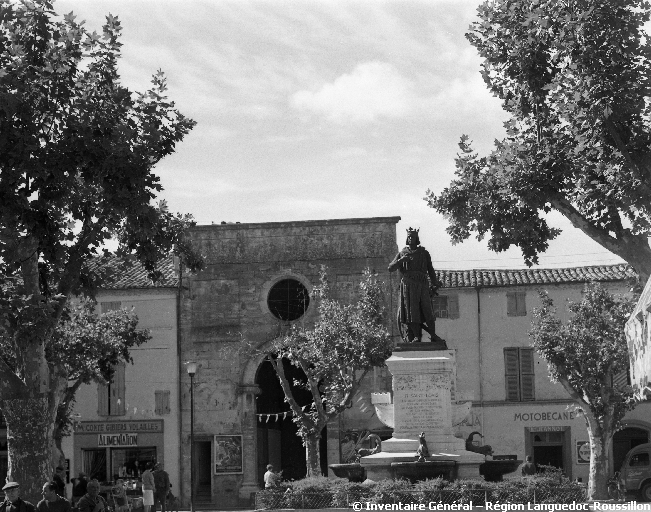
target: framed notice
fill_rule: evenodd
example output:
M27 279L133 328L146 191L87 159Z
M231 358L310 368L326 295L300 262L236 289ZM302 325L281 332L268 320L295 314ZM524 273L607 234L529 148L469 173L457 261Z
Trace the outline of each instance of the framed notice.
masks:
M589 441L576 441L577 464L589 464L591 458Z
M239 474L243 473L242 435L214 435L214 456L215 474Z

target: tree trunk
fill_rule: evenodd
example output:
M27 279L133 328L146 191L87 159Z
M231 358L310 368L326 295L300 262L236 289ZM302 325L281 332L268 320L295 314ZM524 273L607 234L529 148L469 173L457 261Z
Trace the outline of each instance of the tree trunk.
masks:
M43 483L51 479L51 443L54 423L49 411L48 400L44 397L40 398L16 399L2 400L1 406L7 424L8 458L9 465L7 479L21 483L21 496L26 500L36 504L41 498L41 491Z
M312 434L305 437L303 440L306 450L307 477L322 476L320 464L320 459L319 442L321 437L320 434Z
M607 488L610 475L610 464L609 453L613 434L612 429L602 426L598 420L591 413L584 410L585 417L588 427L588 432L591 454L587 495L587 500L604 500L609 499ZM610 425L609 417L603 420L604 425Z

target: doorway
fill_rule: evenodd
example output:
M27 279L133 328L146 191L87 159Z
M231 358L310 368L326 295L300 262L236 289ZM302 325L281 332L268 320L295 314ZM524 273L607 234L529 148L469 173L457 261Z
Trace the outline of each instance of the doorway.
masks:
M542 466L549 466L560 469L568 478L572 478L572 469L571 452L569 443L570 435L570 431L569 427L534 427L530 428L525 428L525 442L526 454L533 454L533 460L539 472Z
M626 427L615 433L613 437L613 471L619 471L623 463L625 456L632 448L641 444L649 442L649 433L646 429L634 427Z
M197 502L210 502L212 499L212 491L211 487L212 479L212 469L211 465L212 455L212 446L211 441L200 440L194 442L195 479L194 484L194 495Z
M282 478L298 480L305 477L307 473L305 448L298 434L298 427L293 421L289 405L284 401L285 396L275 371L270 362L264 361L258 369L255 382L261 388L261 394L256 397L257 429L257 464L258 482L264 487L263 478L267 464L272 464L275 471L282 470ZM296 386L295 381L305 381L305 372L283 360L283 367L287 378L291 385L293 396L301 407L312 403L312 394L302 387ZM327 429L323 428L320 446L321 472L327 475Z

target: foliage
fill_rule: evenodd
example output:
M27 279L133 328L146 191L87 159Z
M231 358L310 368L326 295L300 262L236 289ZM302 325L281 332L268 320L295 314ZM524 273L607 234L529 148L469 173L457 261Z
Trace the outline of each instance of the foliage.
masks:
M626 340L623 327L634 307L634 300L614 296L597 283L586 286L582 300L578 302L568 301L568 309L572 316L565 324L557 317L553 301L545 291L539 292L542 306L534 309L531 336L536 349L547 362L551 379L561 383L572 396L578 399L581 405L588 408L600 420L612 415L613 426L617 426L624 414L633 407L633 395L631 386L617 387L612 385L612 378L622 372L627 372L629 359Z
M90 31L70 13L58 18L50 0L3 2L0 12L0 330L13 355L13 368L0 359L0 399L9 430L23 429L23 437L9 437L9 477L21 481L25 497L37 497L42 481L47 478L45 448L68 376L66 364L60 360L49 362L46 356L62 340L55 335L70 298L77 295L90 295L109 278L102 265L92 263L105 252L104 245L110 239L118 240L117 256L125 261L130 254L143 265L153 280L162 277L155 263L175 251L185 266L194 269L201 267L201 257L192 251L185 233L192 220L190 216L170 213L163 201L153 202L162 187L152 168L171 152L195 124L183 116L166 97L166 78L160 70L153 76L150 90L136 94L121 84L117 66L120 55L121 24L115 16L108 15L100 33ZM31 430L21 425L22 420L40 425ZM20 400L23 405L9 407L8 399ZM42 414L46 410L50 420L43 423ZM29 459L20 453L33 453Z
M545 214L555 209L604 247L630 263L645 281L651 273L651 251L647 238L651 232L651 144L649 87L651 75L651 44L641 28L649 19L649 3L644 0L581 0L569 2L561 0L489 0L478 7L479 20L472 24L467 37L483 59L482 75L490 91L502 100L502 105L511 118L505 123L506 135L488 156L478 156L465 135L461 139L461 152L456 161L456 179L438 196L428 189L426 199L430 207L445 215L451 222L447 230L454 242L461 242L475 232L480 240L489 235L488 248L500 252L514 245L520 247L526 264L534 264L561 230L549 225Z
M451 482L440 479L426 480L412 484L404 480L387 480L362 484L350 483L342 479L324 479L317 481L312 478L287 483L288 487L280 491L268 490L256 494L256 508L265 509L292 508L348 508L354 502L368 502L376 504L387 504L400 503L404 504L455 503L472 501L475 506L481 506L486 498L490 503L570 503L585 500L585 488L577 482L570 482L565 476L560 483L557 477L535 476L531 477L510 479L500 482L490 482L471 480L458 480Z
M104 383L111 379L114 367L119 363L133 363L129 348L141 345L151 339L149 330L138 329L138 319L135 313L123 309L97 314L95 310L96 305L94 301L82 297L68 304L61 321L54 334L52 342L46 349L47 362L64 365L69 380L69 384L63 395L57 412L55 436L61 437L69 434L72 421L70 417L74 404L75 394L81 385L93 382Z
M547 361L551 379L560 383L580 407L587 426L591 453L588 488L588 499L607 499L606 492L610 461L608 455L613 436L626 412L634 407L633 391L631 386L618 384L614 377L628 370L628 353L624 326L634 307L635 301L629 298L614 296L598 284L591 284L586 286L581 302L568 301L568 309L571 315L565 324L557 317L553 301L545 291L540 291L541 307L535 308L530 335L538 352Z
M344 304L329 297L329 287L325 269L321 268L321 285L313 290L318 303L319 318L312 329L295 325L288 335L272 343L268 358L277 373L287 401L293 410L293 420L298 424L298 433L304 440L317 438L329 420L343 411L356 393L362 380L371 368L382 365L391 353L392 343L389 333L383 324L382 287L370 270L365 270L359 290L359 300L354 304ZM280 362L284 359L302 370L306 376L306 382L298 383L312 394L312 405L307 408L300 407L292 393L291 388ZM308 475L312 466L313 472L317 471L314 461L308 461Z

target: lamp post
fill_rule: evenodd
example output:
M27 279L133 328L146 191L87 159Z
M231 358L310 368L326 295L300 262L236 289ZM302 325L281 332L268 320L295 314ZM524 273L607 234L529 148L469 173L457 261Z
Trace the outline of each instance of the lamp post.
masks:
M194 362L188 362L186 365L187 372L190 378L190 397L191 401L190 414L190 484L191 487L190 492L190 512L194 512L194 387L193 383L197 368L197 364Z

